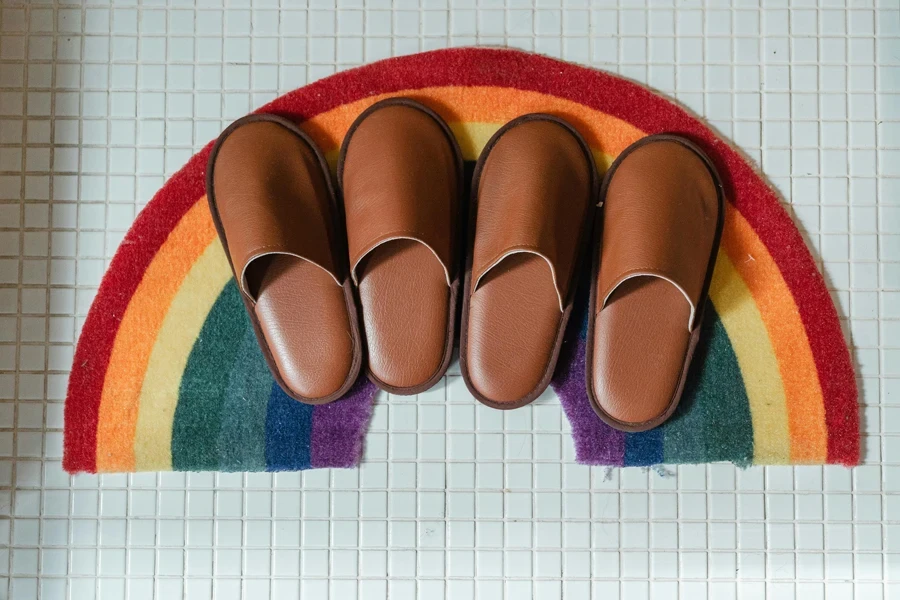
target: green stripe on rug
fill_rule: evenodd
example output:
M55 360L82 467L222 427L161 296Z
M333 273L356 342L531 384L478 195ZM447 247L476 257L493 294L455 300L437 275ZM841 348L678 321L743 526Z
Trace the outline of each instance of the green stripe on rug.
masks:
M716 461L731 461L740 465L751 465L753 456L753 431L748 399L738 362L725 328L711 303L708 302L701 336L681 402L673 417L664 426L664 462L669 463L700 463Z
M172 462L174 470L216 470L219 463L219 437L222 403L229 381L229 371L223 365L232 365L240 346L236 341L243 339L247 321L243 304L236 286L230 284L225 286L209 313L191 352L182 378L172 431Z
M228 384L223 400L220 435L220 450L219 471L264 471L266 467L265 442L266 428L266 412L273 383L273 379L261 351L254 331L248 319L245 315L242 320L245 330L232 366Z

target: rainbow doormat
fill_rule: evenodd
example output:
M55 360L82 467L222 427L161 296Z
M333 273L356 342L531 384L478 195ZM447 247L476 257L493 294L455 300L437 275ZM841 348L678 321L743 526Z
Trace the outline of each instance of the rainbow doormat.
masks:
M575 125L588 141L602 170L629 144L648 134L668 132L689 136L711 156L723 178L729 200L704 334L679 411L664 427L642 434L624 434L610 429L594 415L584 391L584 300L581 319L573 319L554 386L572 425L578 461L588 464L635 465L729 461L739 464L856 464L859 460L859 422L854 372L832 300L798 231L772 191L736 151L678 106L642 87L609 74L518 51L490 49L452 49L387 60L332 76L279 98L261 109L300 121L333 162L346 129L360 112L382 97L404 95L430 105L450 123L468 161L474 161L493 132L517 115L537 111L557 114ZM286 470L357 465L376 390L362 378L349 397L331 405L311 407L289 400L273 382L257 347L208 212L203 186L209 145L171 179L140 214L113 259L85 323L75 355L66 404L64 468L71 472L123 472L153 470Z

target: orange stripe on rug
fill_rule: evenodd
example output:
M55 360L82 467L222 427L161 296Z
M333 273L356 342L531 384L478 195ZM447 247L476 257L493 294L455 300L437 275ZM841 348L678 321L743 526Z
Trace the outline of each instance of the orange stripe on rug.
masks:
M824 399L808 338L801 322L793 296L770 254L744 217L729 205L721 244L737 271L748 287L761 314L778 362L785 392L791 442L790 461L797 464L826 462L828 436L825 419Z
M104 382L99 412L97 439L97 472L134 472L135 462L133 444L143 379L156 338L174 297L197 258L217 235L208 208L204 195L183 216L154 257L129 303L117 333Z
M459 87L459 86L416 89L372 96L358 101L346 104L320 114L301 124L323 151L329 152L339 147L347 130L363 110L383 98L403 96L422 102L434 110L449 123L494 123L503 124L520 115L535 112L550 113L564 118L577 128L594 150L614 157L636 140L644 137L645 133L624 121L569 100L536 92L488 86ZM474 160L478 156L464 156L468 160Z

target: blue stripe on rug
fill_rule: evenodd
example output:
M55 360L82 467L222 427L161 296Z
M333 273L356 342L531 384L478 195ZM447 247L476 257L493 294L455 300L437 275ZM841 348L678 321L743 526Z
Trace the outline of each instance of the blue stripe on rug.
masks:
M266 423L266 470L271 471L302 470L310 468L311 464L310 444L311 440L313 406L301 403L287 396L277 383L273 383L268 405Z
M624 466L648 466L658 464L663 462L663 430L658 427L647 431L636 433L628 433L625 437L625 449Z

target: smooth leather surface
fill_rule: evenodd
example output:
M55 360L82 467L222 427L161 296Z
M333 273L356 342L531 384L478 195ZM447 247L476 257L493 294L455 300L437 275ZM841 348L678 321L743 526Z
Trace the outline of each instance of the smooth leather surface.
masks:
M349 313L343 287L339 284L332 244L332 209L324 173L311 148L293 132L274 122L254 121L241 126L230 133L218 150L213 177L217 212L225 235L230 259L241 280L241 290L250 298L252 308L283 382L294 395L310 399L323 398L338 391L347 379L353 364L353 346Z
M614 296L596 318L593 359L594 393L604 411L615 419L628 423L641 423L654 419L665 412L678 385L691 333L684 327L691 311L681 292L667 281L656 278L645 277L627 280L618 287Z
M470 297L467 366L470 380L479 393L494 402L516 402L525 397L538 386L547 368L555 341L559 320L561 315L548 266L544 260L533 255L520 253L511 256L484 276L479 290Z
M222 145L217 156L214 178L218 211L226 231L230 256L236 272L240 275L242 290L255 301L252 279L259 277L252 264L257 257L278 253L295 255L318 265L332 275L333 282L338 283L330 236L331 221L327 186L316 157L307 144L295 134L274 122L261 121L248 123L231 132Z
M255 310L274 360L287 386L304 397L313 398L325 397L339 389L347 378L352 358L353 346L343 288L339 286L319 267L292 257L275 256L262 276L259 295Z
M345 150L341 179L346 216L351 268L359 289L364 328L368 347L369 371L381 384L400 390L414 388L428 382L442 367L447 349L451 283L458 268L453 257L457 249L458 219L458 178L456 153L443 129L429 114L412 106L387 105L368 114L352 133Z
M597 282L592 361L592 391L601 409L612 418L625 424L641 424L661 417L676 400L695 324L691 320L701 296L715 238L719 210L716 185L704 161L691 149L674 141L653 141L629 153L613 173L605 198L599 274Z
M704 283L718 216L716 188L711 176L701 158L688 148L676 142L658 141L643 146L630 153L617 169L608 187L604 210L604 225L597 299L601 307L624 279L649 275L665 279L682 291L682 299L695 309ZM693 322L686 318L683 325L686 330L693 328Z
M473 291L469 299L466 359L468 378L478 393L493 403L517 403L538 387L551 365L565 298L571 284L585 218L591 202L592 171L584 149L572 133L557 123L545 120L530 120L512 126L496 142L486 159L480 174L472 266Z
M448 290L441 267L432 254L419 243L411 240L400 240L374 249L363 261L362 270L364 275L359 284L359 292L368 343L369 368L380 380L396 387L412 387L428 380L441 364L446 343L448 312Z

